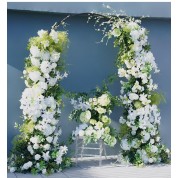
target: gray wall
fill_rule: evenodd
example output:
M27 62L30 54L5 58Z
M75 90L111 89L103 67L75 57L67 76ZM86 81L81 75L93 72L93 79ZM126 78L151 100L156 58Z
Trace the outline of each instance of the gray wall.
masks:
M145 16L149 15L151 17L171 18L171 3L169 2L161 2L163 3L157 2L108 2L102 3L104 2L94 2L96 3L90 2L59 2L61 3L55 2L50 3L48 2L37 2L33 3L29 2L20 2L22 3L15 2L11 2L6 5L8 5L8 9L36 11L50 12L61 13L81 13L90 12L94 10L98 12L104 12L109 11L107 9L103 8L103 4L108 5L118 12L123 9L128 15L133 16L140 16L145 15Z
M112 40L107 44L109 45L95 43L101 39L101 34L95 31L92 22L88 24L86 22L88 17L82 16L76 16L68 20L69 25L67 28L69 31L70 46L66 54L66 62L68 65L68 69L70 73L69 77L61 83L66 90L78 92L86 91L87 92L92 89L97 85L101 85L101 81L114 72L116 72L116 69L113 64L118 50L113 48ZM19 108L20 105L19 100L21 97L21 93L25 87L24 82L20 77L21 77L24 65L24 58L29 55L26 47L29 38L36 35L37 31L41 29L50 29L50 26L56 21L58 21L66 16L60 14L16 11L8 10L8 88L8 116L7 120L8 128L8 153L12 146L11 142L13 138L18 132L13 127L15 121L20 123L23 121L20 117L22 113ZM161 131L162 140L170 149L171 143L171 64L171 21L169 18L165 19L157 18L150 18L148 19L144 19L142 25L150 31L149 37L149 41L152 47L152 51L155 57L161 72L153 77L155 81L159 84L159 89L165 93L167 101L166 104L161 104L161 116L162 114ZM66 105L62 112L61 123L63 130L63 134L61 138L61 141L66 139L76 125L74 122L68 121L68 116L72 108L67 99L64 99ZM118 119L122 112L122 108L116 108L112 115L113 126L118 129ZM119 95L120 87L119 79L111 87L111 92L115 95ZM111 154L115 154L119 151L117 145L114 149L110 149L107 151Z

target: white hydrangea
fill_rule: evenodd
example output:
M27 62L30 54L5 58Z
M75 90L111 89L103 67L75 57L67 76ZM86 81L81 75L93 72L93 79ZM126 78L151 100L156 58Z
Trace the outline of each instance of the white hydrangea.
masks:
M40 80L41 76L41 73L38 71L34 71L29 73L29 77L32 81L36 83L36 82Z
M22 166L22 170L26 170L30 168L30 167L34 164L30 161L26 163Z
M98 99L98 103L102 106L106 106L110 103L110 99L108 95L106 94L102 94Z
M41 157L41 155L37 154L35 156L35 160L39 160Z
M58 53L54 51L51 55L50 60L52 62L58 62L58 61L60 58L60 53Z
M49 154L49 151L45 152L44 151L42 157L43 157L45 161L49 161L50 157L51 158Z
M31 46L30 51L30 52L33 57L40 57L41 55L41 53L40 49L36 46Z
M125 69L124 68L120 68L119 67L118 72L119 77L125 77L127 73Z
M41 38L48 33L46 30L41 29L41 31L40 29L37 33L39 36Z
M129 144L127 139L123 139L122 138L121 143L120 145L122 149L126 151L131 149L131 145Z
M38 58L32 57L30 58L32 65L33 65L37 67L41 66L40 65L40 60Z
M130 93L129 95L129 99L132 100L138 100L139 96L138 95L134 93Z

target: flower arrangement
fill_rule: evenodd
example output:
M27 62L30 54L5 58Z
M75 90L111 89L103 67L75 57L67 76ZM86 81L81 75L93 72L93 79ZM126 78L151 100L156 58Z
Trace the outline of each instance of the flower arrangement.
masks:
M118 14L107 13L109 14L92 14L89 16L89 20L94 18L99 27L96 31L101 31L104 35L101 41L102 43L105 37L108 39L114 38L114 48L119 46L119 50L116 61L116 65L118 69L118 74L119 78L123 78L125 79L120 81L122 86L120 98L122 105L124 108L123 116L121 116L119 120L120 124L120 134L122 155L125 161L134 164L139 165L157 163L161 162L166 163L170 162L170 150L166 146L161 144L161 141L159 131L160 120L161 120L160 112L157 106L163 98L162 94L155 91L159 86L153 82L152 75L152 70L156 73L159 72L154 56L150 50L150 46L148 42L148 31L143 27L141 27L141 20L126 16L122 17ZM112 10L109 6L106 7Z
M14 141L14 146L12 150L12 153L9 159L9 168L11 172L30 172L34 174L38 173L49 174L60 170L70 165L70 159L65 156L68 150L67 146L58 144L58 139L62 132L62 131L58 124L61 111L60 108L62 104L62 100L61 97L62 93L58 82L67 76L63 59L61 55L67 47L68 37L66 32L52 30L50 32L43 30L38 31L38 36L30 38L28 45L28 50L30 51L30 55L25 59L25 69L23 72L26 87L22 94L22 98L20 100L21 105L20 107L23 111L23 125L16 124L16 126L21 132Z
M115 129L111 127L111 120L109 117L117 102L117 97L112 96L108 91L107 91L102 92L100 89L94 97L82 96L78 97L80 98L70 100L72 105L73 105L74 109L70 115L70 120L75 120L80 123L80 124L72 134L73 141L74 139L75 141L76 137L82 137L84 141L85 145L92 142L96 142L100 139L102 139L105 144L110 146L111 148L115 145L117 141L116 137L117 135Z

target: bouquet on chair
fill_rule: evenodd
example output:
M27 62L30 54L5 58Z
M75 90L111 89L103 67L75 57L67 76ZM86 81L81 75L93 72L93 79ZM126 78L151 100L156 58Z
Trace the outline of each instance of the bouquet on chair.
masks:
M117 136L116 130L112 127L111 126L111 119L109 116L112 112L115 106L118 102L118 98L111 95L112 94L108 91L102 91L98 88L95 93L92 96L92 97L87 94L80 95L80 97L73 99L71 99L71 104L72 104L74 108L69 117L71 120L75 120L79 123L80 123L78 127L73 131L72 135L72 139L75 141L76 137L82 138L85 144L96 142L101 139L107 145L111 147L112 147L116 144L117 140L116 138Z

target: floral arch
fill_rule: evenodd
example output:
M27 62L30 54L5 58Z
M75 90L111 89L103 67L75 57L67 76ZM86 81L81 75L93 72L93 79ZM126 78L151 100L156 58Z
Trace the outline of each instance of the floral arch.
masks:
M60 110L62 103L62 92L59 81L66 77L64 60L62 60L61 54L65 51L68 40L67 32L55 31L59 25L55 24L50 31L40 30L37 37L32 37L29 41L28 48L30 52L29 57L26 58L25 63L24 77L26 87L22 94L21 103L21 108L23 111L23 125L16 124L21 133L14 142L14 147L11 155L9 159L9 168L11 172L27 172L49 174L63 169L71 165L71 160L66 155L67 151L67 147L58 143L58 139L61 134L61 129L58 123L61 111ZM120 126L120 130L119 137L122 154L124 160L133 164L138 165L158 163L162 162L166 163L170 161L170 152L160 141L159 128L161 116L157 106L162 97L159 93L155 92L158 86L153 83L152 75L152 71L155 73L159 72L153 55L150 50L150 46L148 42L148 31L140 25L142 21L129 17L123 17L110 15L96 14L89 14L89 19L94 18L99 27L97 30L102 32L104 36L102 40L105 38L109 39L114 37L114 47L120 47L116 61L116 65L118 69L118 75L121 79L121 89L120 102L124 109L123 116L119 118ZM64 24L63 21L59 24Z

